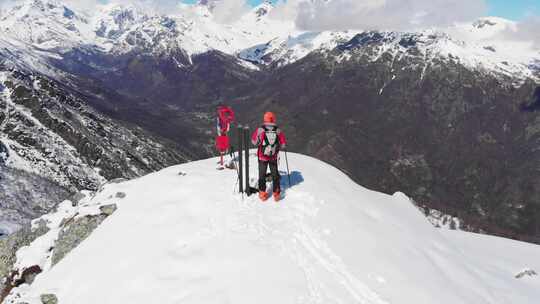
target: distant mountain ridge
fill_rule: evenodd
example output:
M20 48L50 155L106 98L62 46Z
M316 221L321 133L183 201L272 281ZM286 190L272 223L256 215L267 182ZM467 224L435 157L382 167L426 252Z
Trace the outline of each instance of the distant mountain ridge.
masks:
M337 45L358 35L366 35L360 30L341 32L308 32L298 29L292 21L280 20L272 16L273 5L269 2L264 2L231 24L223 24L216 21L210 7L203 2L196 5L184 5L176 12L166 15L149 11L135 5L108 4L99 6L92 12L72 8L58 0L23 0L6 10L0 18L0 28L3 33L1 38L9 41L14 39L30 48L41 50L45 56L59 56L75 49L88 49L109 54L120 55L134 52L156 56L185 54L188 60L191 56L214 50L238 57L254 63L266 65L276 62L281 66L295 62L313 51L329 51ZM386 38L379 42L381 51L416 45L418 51L430 62L436 57L447 58L458 58L469 68L486 70L518 78L536 78L538 71L536 64L540 59L540 51L533 48L528 44L502 38L501 33L516 27L513 22L500 18L489 17L481 19L471 24L460 24L446 29L426 30L416 33L380 32Z

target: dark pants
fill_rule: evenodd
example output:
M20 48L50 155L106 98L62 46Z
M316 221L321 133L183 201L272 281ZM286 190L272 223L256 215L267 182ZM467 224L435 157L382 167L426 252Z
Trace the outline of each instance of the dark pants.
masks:
M270 167L271 174L273 182L273 192L280 192L280 175L278 169L278 165L277 160L275 161L263 161L259 160L259 190L262 191L266 191L266 180L267 168Z

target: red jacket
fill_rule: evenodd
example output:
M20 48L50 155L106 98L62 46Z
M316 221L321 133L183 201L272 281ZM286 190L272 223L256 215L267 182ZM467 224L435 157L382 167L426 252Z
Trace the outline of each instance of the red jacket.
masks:
M279 127L274 124L269 123L265 123L263 126L258 128L252 135L252 143L256 146L258 146L258 150L257 154L260 161L274 161L278 159L279 150L284 149L286 145L286 139L284 134ZM277 139L278 143L277 152L271 157L264 155L263 151L263 147L265 136L265 127L275 127L276 129Z
M219 136L222 136L227 135L230 129L230 124L235 121L234 120L234 114L233 110L229 107L223 106L219 106L221 107L218 107L217 130Z

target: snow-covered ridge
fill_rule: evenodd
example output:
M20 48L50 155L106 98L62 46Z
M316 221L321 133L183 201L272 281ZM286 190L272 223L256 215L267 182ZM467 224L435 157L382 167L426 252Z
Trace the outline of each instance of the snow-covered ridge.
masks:
M517 53L503 43L497 44L491 40L489 45L484 42L468 42L455 39L451 34L430 30L416 33L396 32L364 32L355 36L348 42L338 46L339 53L332 53L337 61L342 62L351 59L358 59L359 55L368 57L372 61L377 61L386 54L398 60L405 58L413 58L425 71L429 66L443 62L455 62L471 69L503 76L509 79L534 79L539 82L536 69L534 68L535 56L539 54L532 50L528 52Z
M139 6L114 4L100 5L95 11L87 12L70 7L57 0L23 0L0 16L0 38L8 41L17 40L11 44L42 51L44 56L57 56L74 48L84 47L115 54L122 54L134 51L157 55L183 53L189 56L213 50L217 50L257 64L276 64L282 66L297 61L313 51L328 51L352 38L362 31L332 32L307 32L297 29L293 21L285 21L274 18L271 13L273 6L266 1L234 22L227 24L218 22L213 15L212 8L202 2L197 5L180 5L178 10L169 14L149 11ZM520 78L538 77L537 63L540 59L540 52L531 42L512 40L509 34L517 26L513 22L500 18L489 17L480 19L474 23L458 24L449 28L422 31L417 33L391 33L395 36L437 37L432 43L419 50L430 58L440 57L444 58L455 57L471 68L485 70ZM388 45L384 44L380 48L388 50L396 45L396 41L390 41Z
M169 168L136 180L108 185L98 193L85 199L75 208L68 202L61 205L57 213L43 218L52 231L19 252L17 267L24 268L22 261L44 265L45 272L39 275L32 285L25 284L13 290L6 303L40 303L40 295L54 294L61 303L224 303L467 303L535 303L540 296L540 279L536 274L540 268L540 246L499 238L434 228L404 194L398 193L392 196L370 191L357 185L337 169L311 158L291 153L289 159L292 171L292 188L284 178L285 199L279 203L261 203L256 197L244 198L234 192L236 174L235 170L215 171L216 158ZM78 210L82 215L99 213L100 206L115 204L119 209L110 216L79 246L53 267L48 267L46 245L54 247L55 234L60 233L61 213L74 217Z

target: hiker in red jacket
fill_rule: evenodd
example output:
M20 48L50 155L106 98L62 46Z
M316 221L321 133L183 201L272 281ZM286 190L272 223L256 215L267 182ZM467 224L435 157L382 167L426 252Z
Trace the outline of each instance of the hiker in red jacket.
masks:
M276 124L276 118L275 114L271 112L264 113L264 124L255 131L252 136L252 143L258 147L259 171L259 179L258 183L259 189L259 196L262 201L266 201L269 196L266 190L266 178L267 168L270 167L271 174L273 182L273 195L275 200L279 201L281 197L280 181L280 177L278 169L278 159L279 151L285 148L286 144L286 139L284 134Z
M216 147L220 154L220 165L219 169L223 169L224 164L223 159L224 154L230 149L230 141L228 135L229 130L230 132L231 125L234 121L234 112L230 107L226 106L219 106L217 110L217 131L218 135L216 138ZM228 164L224 167L228 167L232 164Z

